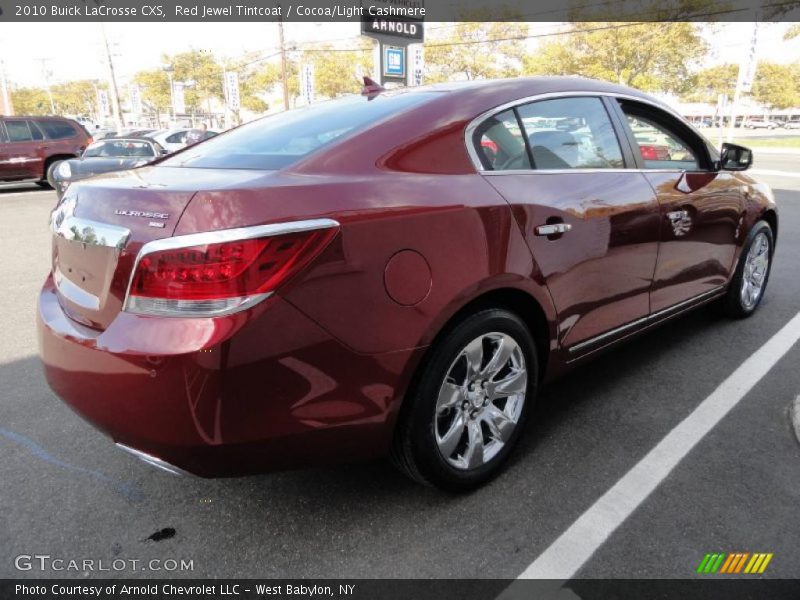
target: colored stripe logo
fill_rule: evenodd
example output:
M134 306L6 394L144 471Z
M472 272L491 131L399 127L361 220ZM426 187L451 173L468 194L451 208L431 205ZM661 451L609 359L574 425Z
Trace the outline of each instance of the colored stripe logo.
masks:
M773 553L756 553L739 552L735 553L706 553L696 571L699 574L760 574L764 573L773 556Z

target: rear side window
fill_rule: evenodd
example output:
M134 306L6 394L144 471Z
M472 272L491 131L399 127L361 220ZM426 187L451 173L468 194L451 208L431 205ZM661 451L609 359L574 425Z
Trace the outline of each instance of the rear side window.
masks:
M48 139L65 139L73 137L76 135L76 130L68 123L63 121L49 120L41 120L37 123L44 132Z
M594 97L568 97L559 99L538 101L519 107L518 112L529 143L534 169L540 170L624 168L624 163L620 146L609 116L601 99Z
M6 120L6 129L8 136L10 142L17 142L32 141L32 135L27 121L21 120Z
M168 143L184 143L186 138L187 132L178 132L167 137L165 141Z
M509 110L490 117L475 130L473 142L484 169L489 170L500 170L531 169L530 162L522 131L513 109Z
M41 130L37 127L36 123L32 121L28 121L29 129L30 127L31 135L33 140L44 140L44 135Z
M162 162L162 166L271 170L283 168L319 149L333 143L347 135L430 99L436 92L381 94L375 97L353 96L325 102L261 119L209 139Z

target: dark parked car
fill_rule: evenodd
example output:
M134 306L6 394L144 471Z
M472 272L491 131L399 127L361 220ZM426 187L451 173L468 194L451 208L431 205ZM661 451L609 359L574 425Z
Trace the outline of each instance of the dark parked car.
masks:
M252 122L144 168L101 176L72 186L52 214L53 264L37 305L41 355L48 381L60 397L129 452L167 471L222 476L388 454L412 478L454 490L474 487L496 474L521 436L539 387L615 344L712 301L733 318L752 315L764 295L778 231L777 210L769 188L744 174L753 159L746 147L725 144L721 153L664 104L636 90L580 78L534 78L431 86L338 99ZM631 125L651 129L670 154L642 153ZM576 125L568 132L554 126L565 120Z
M79 156L93 139L82 126L73 120L57 117L0 117L0 182L32 180L43 186L47 185L47 173L50 166L55 162Z
M167 153L157 142L143 138L110 138L101 140L90 145L79 158L66 160L55 163L50 167L48 174L48 182L57 192L59 198L63 195L67 188L72 183L98 174L135 168L150 163Z

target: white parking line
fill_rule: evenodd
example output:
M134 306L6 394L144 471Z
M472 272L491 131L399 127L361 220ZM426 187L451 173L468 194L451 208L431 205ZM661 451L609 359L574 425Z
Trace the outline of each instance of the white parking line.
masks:
M609 537L657 487L704 436L716 426L795 344L800 337L800 312L753 354L687 417L673 429L643 458L585 512L530 565L520 574L519 579L570 579Z
M800 173L792 171L787 171L768 169L764 169L754 168L749 171L756 175L763 175L772 176L787 177L796 178L800 177Z

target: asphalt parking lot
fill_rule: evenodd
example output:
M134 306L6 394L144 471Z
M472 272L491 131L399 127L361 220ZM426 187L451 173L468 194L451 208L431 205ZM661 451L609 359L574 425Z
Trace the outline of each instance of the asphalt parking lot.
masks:
M93 575L135 577L369 577L514 578L531 565L585 512L722 383L800 311L800 154L757 154L754 176L773 185L780 210L778 253L761 310L746 321L731 321L703 308L600 358L543 390L542 403L507 471L491 484L469 495L454 496L413 484L382 462L224 480L181 479L155 470L116 450L107 438L79 419L49 391L38 365L34 325L35 297L49 266L48 214L55 202L55 193L30 186L0 186L0 312L3 316L0 375L0 577L84 576L83 572L18 571L13 563L18 555L44 554L69 560L160 559L193 560L193 572L125 570ZM800 503L800 447L791 427L790 407L800 392L800 345L789 350L621 524L576 573L581 577L691 578L706 552L767 552L775 554L763 577L797 577L799 560L797 510Z

